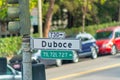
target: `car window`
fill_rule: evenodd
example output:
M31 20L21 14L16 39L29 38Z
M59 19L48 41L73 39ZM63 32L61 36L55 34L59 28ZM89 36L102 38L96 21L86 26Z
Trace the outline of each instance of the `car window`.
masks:
M81 41L88 41L89 39L85 37L81 38Z
M9 68L7 68L6 76L7 75L13 75L13 73L11 69Z
M115 32L115 37L117 37L115 38L120 37L120 32Z
M87 41L90 39L87 37L80 37L77 39L81 39L82 42Z
M7 71L3 73L4 72L0 72L1 74L0 75L13 75L13 74L12 70L8 67L7 66Z
M75 38L80 39L81 39L82 42L87 41L93 39L93 37L89 34L83 34L79 35Z
M101 32L97 32L95 35L95 38L98 39L107 39L112 38L113 34L113 32L111 31L105 31Z

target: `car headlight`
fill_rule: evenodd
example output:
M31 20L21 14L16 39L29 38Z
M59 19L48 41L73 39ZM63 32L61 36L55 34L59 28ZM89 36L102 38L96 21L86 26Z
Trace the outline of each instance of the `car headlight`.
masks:
M102 47L105 48L106 46L106 44L103 44Z
M111 42L109 42L105 44L104 43L102 47L105 48L111 48L113 44L113 42L109 41Z

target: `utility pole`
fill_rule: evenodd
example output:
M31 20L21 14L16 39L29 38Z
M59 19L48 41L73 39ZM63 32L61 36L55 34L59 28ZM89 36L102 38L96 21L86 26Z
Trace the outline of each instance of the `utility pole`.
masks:
M31 26L30 19L29 4L29 0L19 0L20 6L19 5L20 9L20 29L21 27L20 32L23 37L22 42L22 48L23 62L23 72L22 70L23 76L23 80L32 80L32 68L31 59L30 44L30 28Z
M40 38L44 37L43 36L43 32L42 23L42 0L38 0L38 25Z

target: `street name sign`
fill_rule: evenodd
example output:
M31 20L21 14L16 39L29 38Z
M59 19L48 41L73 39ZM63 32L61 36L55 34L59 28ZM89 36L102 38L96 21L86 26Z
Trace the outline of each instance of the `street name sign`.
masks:
M81 49L81 45L80 40L76 39L71 39L73 40L69 39L71 40L67 39L51 39L45 38L47 39L39 38L36 38L32 39L32 47L31 45L32 49L39 49L43 50L41 49L55 50L80 50Z
M61 39L65 38L65 32L49 32L48 37L54 39Z
M41 58L48 59L57 59L68 60L72 60L73 58L73 52L70 50L41 50Z

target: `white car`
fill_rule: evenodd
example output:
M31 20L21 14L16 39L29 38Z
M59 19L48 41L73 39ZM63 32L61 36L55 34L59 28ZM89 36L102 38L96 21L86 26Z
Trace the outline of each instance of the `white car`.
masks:
M21 72L19 72L13 69L11 66L7 65L7 72L4 74L0 74L0 80L22 80L22 76Z

